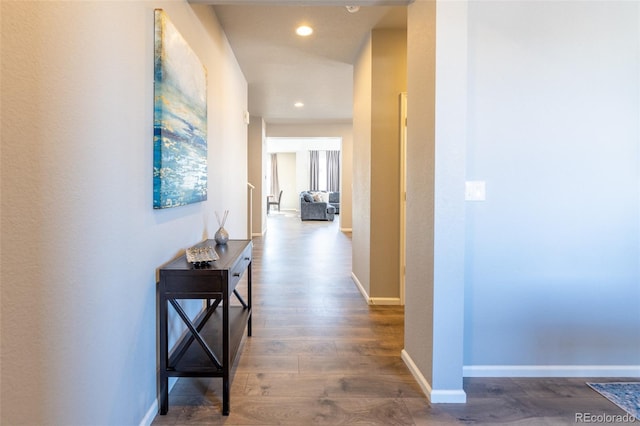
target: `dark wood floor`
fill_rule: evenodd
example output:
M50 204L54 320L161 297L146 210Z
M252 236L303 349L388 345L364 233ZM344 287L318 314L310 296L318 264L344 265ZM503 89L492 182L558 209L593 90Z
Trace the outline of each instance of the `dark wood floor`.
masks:
M557 379L467 378L464 385L468 400L467 404L439 404L431 406L400 358L403 342L403 309L399 307L381 307L367 306L351 279L351 235L339 232L338 222L301 222L296 216L283 213L269 215L267 236L254 239L253 286L254 292L253 337L246 339L234 375L231 391L231 413L227 418L221 415L221 379L179 379L170 394L168 415L155 417L154 425L187 425L210 424L246 425L438 425L469 424L568 425L576 423L576 413L606 414L625 414L620 409L586 386L587 379Z

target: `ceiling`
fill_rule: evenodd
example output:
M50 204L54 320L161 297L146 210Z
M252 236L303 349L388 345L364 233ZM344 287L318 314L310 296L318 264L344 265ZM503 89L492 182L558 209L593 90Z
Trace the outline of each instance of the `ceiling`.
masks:
M323 2L319 0L297 1L295 5L269 4L265 1L229 0L191 0L192 3L211 3L248 83L249 93L249 111L252 116L263 117L267 123L295 123L351 121L353 108L353 64L371 28L406 28L406 1L397 0L349 2L362 5L357 13L351 13L338 1ZM302 24L310 25L314 30L313 34L306 38L295 35L295 29ZM294 107L295 102L303 102L305 107Z

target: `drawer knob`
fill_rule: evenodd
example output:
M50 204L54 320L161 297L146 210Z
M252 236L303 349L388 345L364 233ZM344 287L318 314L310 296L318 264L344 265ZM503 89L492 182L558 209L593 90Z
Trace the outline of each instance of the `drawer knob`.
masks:
M239 277L240 275L241 274L237 272L232 275L235 277Z

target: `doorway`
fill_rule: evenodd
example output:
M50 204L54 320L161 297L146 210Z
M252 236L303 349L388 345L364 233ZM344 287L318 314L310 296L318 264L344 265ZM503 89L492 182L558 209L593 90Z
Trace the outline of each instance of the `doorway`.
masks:
M342 137L267 137L265 154L267 159L266 178L267 188L271 188L271 184L274 179L271 171L277 169L279 188L283 190L281 205L281 210L291 212L299 210L299 194L303 191L310 190L310 153L318 150L320 174L318 191L328 191L327 180L328 172L326 168L327 152L338 151L342 158ZM339 176L343 176L343 161L340 161L340 169ZM340 179L339 190L342 194L342 179ZM277 161L277 168L271 166L273 161Z

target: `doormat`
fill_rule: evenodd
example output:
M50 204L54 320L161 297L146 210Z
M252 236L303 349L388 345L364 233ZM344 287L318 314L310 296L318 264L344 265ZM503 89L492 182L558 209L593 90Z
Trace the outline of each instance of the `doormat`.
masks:
M611 383L587 383L590 387L602 395L622 409L631 415L634 416L636 420L640 420L640 382L615 382Z

